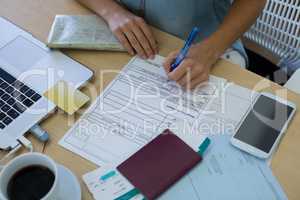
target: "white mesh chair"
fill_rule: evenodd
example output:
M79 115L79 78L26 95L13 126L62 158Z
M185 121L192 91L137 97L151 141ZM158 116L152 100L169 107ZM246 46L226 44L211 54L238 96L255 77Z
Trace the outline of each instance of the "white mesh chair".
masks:
M284 86L300 94L300 0L268 0L264 10L262 14L251 28L245 35L246 38L251 41L256 43L260 46L272 53L275 57L279 58L279 62L276 64L280 67L290 75L297 70L297 72L293 74L290 80Z
M246 38L251 41L256 43L260 46L266 49L277 57L281 60L277 64L279 67L287 69L289 73L294 71L298 68L300 68L299 62L300 58L300 0L268 0L264 10L262 14L257 21L245 35Z

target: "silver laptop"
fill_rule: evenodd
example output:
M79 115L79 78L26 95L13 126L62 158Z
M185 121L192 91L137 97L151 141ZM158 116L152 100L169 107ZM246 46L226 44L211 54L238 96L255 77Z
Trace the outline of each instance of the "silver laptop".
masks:
M7 149L12 148L17 145L17 139L24 134L34 125L49 114L56 106L41 95L60 80L66 81L77 88L81 86L92 77L93 72L84 66L65 55L59 51L51 50L42 43L36 39L29 33L18 27L4 18L0 17L0 149Z

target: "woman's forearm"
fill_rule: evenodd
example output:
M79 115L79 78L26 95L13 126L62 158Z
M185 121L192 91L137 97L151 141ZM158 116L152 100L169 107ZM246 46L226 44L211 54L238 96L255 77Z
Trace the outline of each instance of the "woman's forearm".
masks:
M154 58L154 56L158 51L157 44L151 30L143 19L135 15L124 8L120 4L114 0L77 0L82 4L90 9L102 17L107 23L110 29L119 41L128 52L132 55L138 54L142 58L146 59L150 58Z
M235 0L233 4L223 22L215 33L208 39L214 44L218 54L222 54L228 48L250 28L260 14L264 7L267 0Z

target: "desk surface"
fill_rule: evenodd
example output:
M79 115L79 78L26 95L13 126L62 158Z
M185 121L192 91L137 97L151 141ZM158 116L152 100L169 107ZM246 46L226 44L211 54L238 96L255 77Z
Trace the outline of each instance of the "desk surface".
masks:
M1 0L0 11L0 15L5 17L30 32L41 41L45 42L53 20L56 14L90 14L88 10L82 7L76 2L72 0L53 0L49 1L35 0ZM83 199L88 200L92 198L80 177L84 174L97 168L97 166L64 149L57 144L59 140L80 116L76 115L68 119L65 114L58 111L42 123L42 127L50 133L51 137L51 142L44 146L31 137L29 139L33 142L36 151L43 152L52 157L55 161L64 165L73 171L77 176L80 181L83 193ZM272 162L272 168L274 173L280 182L288 196L292 200L296 200L300 199L300 192L299 188L300 180L300 133L298 133L300 121L300 114L298 112L288 129L286 134L281 143L279 149L275 155ZM126 53L116 53L89 51L68 51L64 53L87 66L95 72L95 76L82 91L89 95L91 91L96 89L98 95L101 92L115 76L106 76L104 80L100 80L100 71L106 69L120 69L131 59ZM297 107L300 108L300 96L286 90L279 86L252 73L221 60L215 67L212 72L215 75L223 77L231 81L251 89L259 90L262 89L256 86L259 81L264 86L263 90L271 92L281 96L287 95L288 99L296 103ZM165 55L172 50L180 48L183 42L176 38L156 30L154 31L160 45L160 54ZM96 96L92 96L93 101Z

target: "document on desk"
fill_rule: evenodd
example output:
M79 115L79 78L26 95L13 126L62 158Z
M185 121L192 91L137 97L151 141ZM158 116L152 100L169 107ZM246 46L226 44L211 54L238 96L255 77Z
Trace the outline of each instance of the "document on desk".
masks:
M209 82L195 90L187 92L181 89L176 83L169 80L162 66L163 57L158 56L153 60L143 60L137 57L133 58L98 98L82 117L60 141L59 144L66 148L99 165L119 163L125 160L143 146L149 142L167 128L170 129L189 145L197 151L199 145L208 134L232 134L235 128L250 105L250 90L234 85L229 85L225 79L211 76ZM225 94L223 90L227 90Z
M211 137L212 144L207 151L201 164L192 169L189 173L158 198L160 200L186 199L193 200L201 200L205 199L214 200L224 199L237 200L270 200L286 200L287 198L283 190L273 174L267 163L237 149L230 144L230 136L220 135ZM102 167L83 176L84 181L96 200L101 199L113 200L133 189L133 187L121 174L117 172L103 181L100 177L113 169ZM143 199L142 195L137 195L134 199Z
M114 36L110 30L106 22L100 17L96 15L56 15L56 16L50 31L47 43L47 46L54 48L68 48L85 49L102 50L106 50L125 51L125 50L120 43Z

